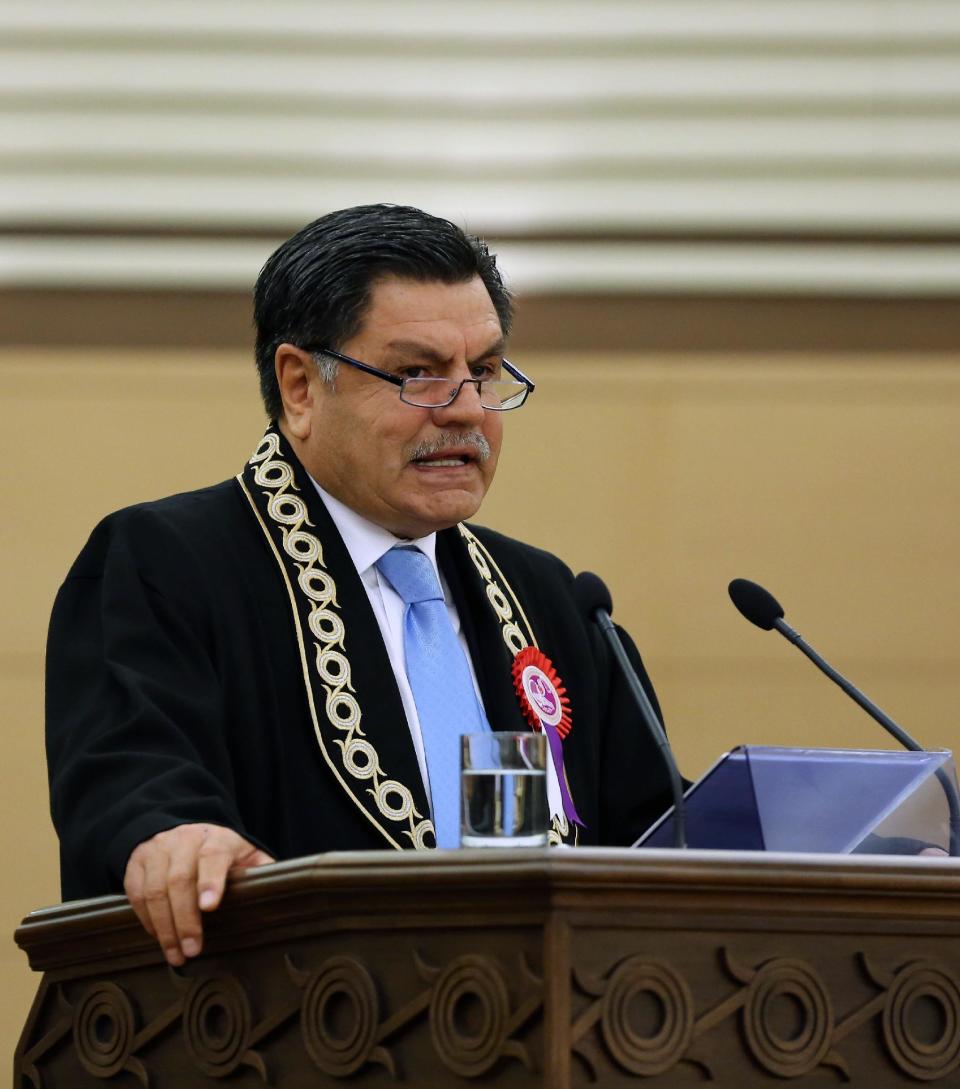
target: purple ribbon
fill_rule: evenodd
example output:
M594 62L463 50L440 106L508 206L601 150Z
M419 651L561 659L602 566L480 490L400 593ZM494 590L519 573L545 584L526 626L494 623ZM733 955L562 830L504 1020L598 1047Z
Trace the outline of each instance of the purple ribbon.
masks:
M562 743L555 726L547 724L541 718L541 726L548 740L559 785L563 809L567 819L580 826L585 827L576 810L568 789L564 767Z

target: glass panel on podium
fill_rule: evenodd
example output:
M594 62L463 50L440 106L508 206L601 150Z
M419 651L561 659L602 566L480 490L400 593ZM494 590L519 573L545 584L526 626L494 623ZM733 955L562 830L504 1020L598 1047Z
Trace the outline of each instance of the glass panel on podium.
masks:
M690 848L795 852L912 854L930 845L949 849L949 814L944 778L956 788L956 772L950 751L889 751L808 749L746 745L727 753L686 792L686 839ZM672 808L635 843L639 847L671 847L673 843L673 812Z

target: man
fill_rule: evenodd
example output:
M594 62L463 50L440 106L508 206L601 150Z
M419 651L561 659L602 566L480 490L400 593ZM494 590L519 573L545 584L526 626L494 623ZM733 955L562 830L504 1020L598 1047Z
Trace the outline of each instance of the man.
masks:
M601 639L575 606L570 570L548 553L465 523L478 509L495 473L505 410L522 405L534 385L503 356L512 305L487 246L446 222L409 207L367 206L331 213L295 234L267 261L256 286L257 361L270 427L241 475L220 485L119 511L98 526L69 574L53 608L48 652L47 715L52 811L61 840L62 895L71 898L123 890L174 966L202 949L201 912L218 906L228 874L269 861L335 849L428 848L455 844L456 737L473 729L521 730L543 725L521 678L532 675L564 711L549 728L554 840L628 845L668 804L668 781ZM408 590L410 563L437 590Z

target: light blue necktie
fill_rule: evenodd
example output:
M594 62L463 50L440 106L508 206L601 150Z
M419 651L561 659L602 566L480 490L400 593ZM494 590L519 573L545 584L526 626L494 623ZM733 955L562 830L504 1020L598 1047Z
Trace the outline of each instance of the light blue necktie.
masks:
M417 708L429 776L433 819L438 846L443 848L460 846L460 734L489 730L475 690L467 660L453 627L433 565L427 556L417 548L395 547L381 557L376 566L404 602L404 642L406 670Z

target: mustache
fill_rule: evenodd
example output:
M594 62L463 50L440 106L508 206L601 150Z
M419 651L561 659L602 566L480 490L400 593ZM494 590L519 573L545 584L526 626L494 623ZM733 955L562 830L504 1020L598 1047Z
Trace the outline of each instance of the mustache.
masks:
M491 455L491 448L487 439L480 432L443 432L433 440L425 440L417 445L410 454L411 461L433 456L452 446L471 448L477 459L481 463L487 461Z

